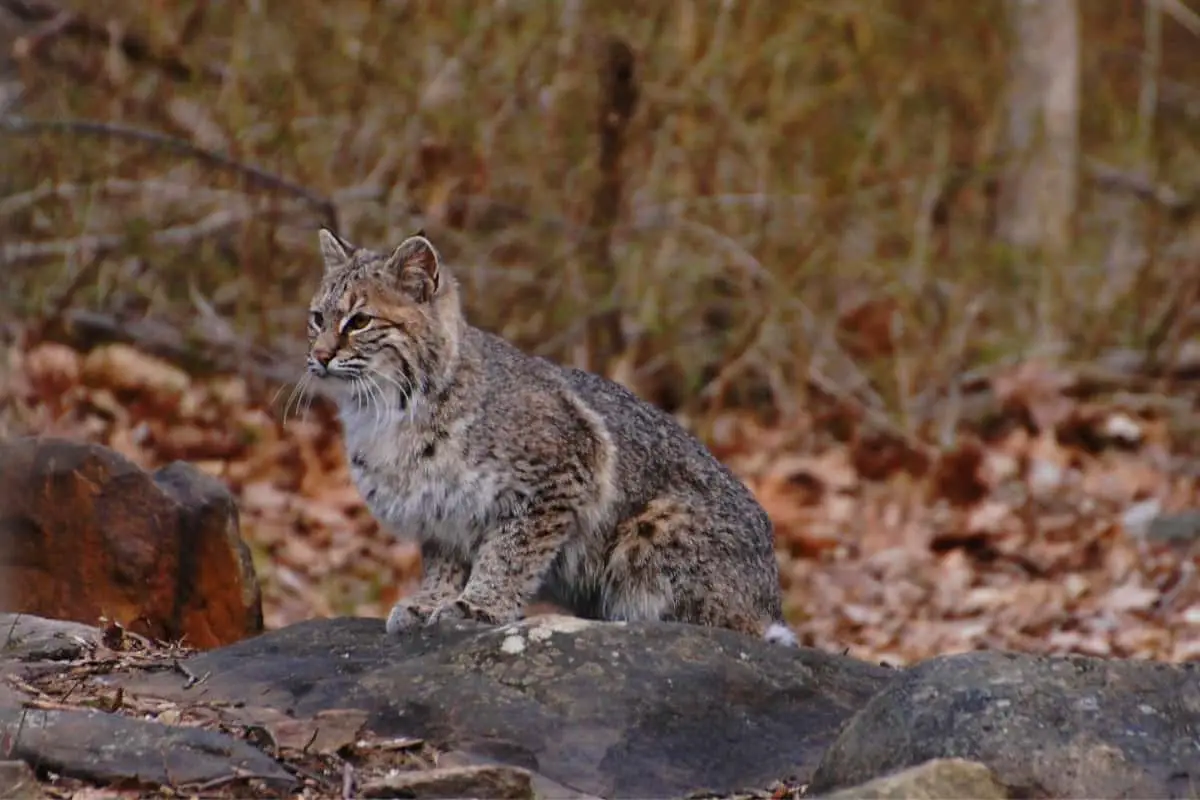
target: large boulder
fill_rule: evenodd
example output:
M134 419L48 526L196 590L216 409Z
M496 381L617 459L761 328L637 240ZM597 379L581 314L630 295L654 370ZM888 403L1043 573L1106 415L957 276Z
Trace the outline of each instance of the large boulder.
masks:
M366 728L383 737L415 737L538 773L574 791L609 798L672 797L703 789L722 793L768 785L786 776L808 777L842 724L896 674L891 670L821 651L780 647L723 629L666 623L601 623L560 616L544 616L497 628L462 623L429 629L400 638L386 637L382 621L367 619L313 620L195 656L186 662L187 671L205 679L193 685L178 673L164 672L121 682L127 693L195 703L230 701L282 709L301 720L335 708L367 711Z
M154 639L173 640L184 638L191 646L206 648L232 642L262 631L261 599L248 549L240 538L237 509L231 495L220 482L184 463L175 463L149 474L109 448L59 439L29 437L0 442L0 587L4 587L0 609L95 624L101 616Z
M904 671L850 720L820 764L810 787L815 794L860 784L881 775L939 758L962 758L986 764L1014 797L1195 797L1200 783L1200 664L1175 665L1145 661L1026 655L996 651L933 658Z

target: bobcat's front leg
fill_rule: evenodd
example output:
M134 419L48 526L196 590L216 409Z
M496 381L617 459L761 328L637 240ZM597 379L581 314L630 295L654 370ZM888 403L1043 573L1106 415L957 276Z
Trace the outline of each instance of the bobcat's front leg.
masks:
M568 510L538 510L524 517L507 521L489 535L481 546L471 567L470 577L461 593L457 597L440 604L429 618L428 625L450 619L471 619L497 625L514 621L522 618L525 605L536 592L576 523L576 516Z
M456 556L434 542L423 542L421 546L422 564L422 579L418 590L413 594L398 601L392 609L386 623L386 632L391 635L396 635L423 625L438 606L454 599L462 592L470 574L470 568Z

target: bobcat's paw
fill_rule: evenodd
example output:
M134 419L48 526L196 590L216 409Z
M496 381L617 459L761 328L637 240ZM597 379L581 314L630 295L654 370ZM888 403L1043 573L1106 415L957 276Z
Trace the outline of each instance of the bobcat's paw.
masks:
M429 615L430 611L429 607L403 600L394 605L390 612L386 622L385 628L388 635L395 636L417 629L425 622Z
M512 620L507 619L491 610L475 604L469 600L460 597L454 600L439 604L428 617L426 624L432 626L446 621L471 620L491 625L498 625Z

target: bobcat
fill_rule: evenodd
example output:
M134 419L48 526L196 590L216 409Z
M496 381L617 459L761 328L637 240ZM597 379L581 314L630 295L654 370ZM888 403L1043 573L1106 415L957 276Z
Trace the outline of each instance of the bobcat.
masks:
M449 619L473 619L496 625L519 619L528 601L547 598L583 617L606 620L670 620L729 628L793 646L796 638L784 622L771 521L746 487L671 417L610 380L528 355L500 338L470 325L463 316L457 284L422 231L385 253L357 247L324 228L318 234L326 272L310 306L308 372L329 385L337 397L352 476L371 512L395 533L414 536L420 545L424 573L419 591L395 604L385 626L390 635Z

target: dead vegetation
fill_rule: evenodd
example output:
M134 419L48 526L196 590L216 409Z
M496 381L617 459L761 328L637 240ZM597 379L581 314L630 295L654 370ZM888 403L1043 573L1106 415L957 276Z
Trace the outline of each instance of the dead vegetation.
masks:
M306 302L317 276L315 226L325 223L369 244L425 228L458 269L472 319L545 356L602 370L685 417L752 486L777 522L792 622L808 643L898 662L976 646L1196 659L1200 613L1186 511L1197 508L1196 403L1199 263L1195 231L1199 74L1185 6L1173 2L1155 30L1136 1L1081 2L1080 192L1068 246L1040 257L1002 245L996 222L1007 42L999 0L964 5L858 0L831 5L696 0L645 8L631 3L281 2L78 3L0 0L0 125L0 261L10 342L0 432L53 431L103 441L148 466L186 457L223 478L236 493L264 583L269 625L330 613L382 614L418 568L413 549L381 535L349 485L332 416L322 404L283 426L279 388L301 370Z

